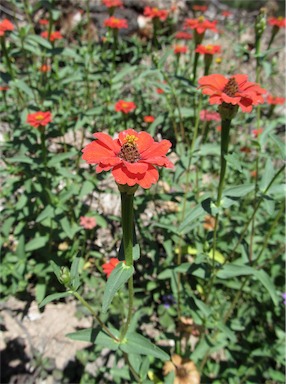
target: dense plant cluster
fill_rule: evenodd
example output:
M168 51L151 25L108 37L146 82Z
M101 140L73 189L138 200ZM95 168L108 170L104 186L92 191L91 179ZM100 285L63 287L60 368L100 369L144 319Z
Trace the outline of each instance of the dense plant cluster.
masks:
M185 19L178 23L178 6L161 9L150 3L142 12L146 25L140 35L123 33L128 27L123 0L101 0L107 12L98 40L91 35L92 21L88 0L71 35L67 36L60 27L61 13L52 0L39 1L32 5L27 1L11 0L11 5L25 12L25 23L3 17L0 22L1 60L0 106L2 139L2 252L1 283L2 299L29 292L42 308L51 301L74 297L83 313L88 310L94 318L94 327L69 334L72 339L92 342L92 348L79 352L78 359L84 367L101 356L102 349L106 347L115 355L114 369L104 366L95 373L83 372L80 383L167 383L186 384L209 383L279 383L284 381L284 236L283 229L285 204L284 165L283 73L278 63L282 58L284 18L268 14L266 9L257 9L250 26L225 7L219 12L205 5L189 2ZM246 44L241 37L245 28L252 30L252 46ZM120 214L110 205L114 199L122 204Z

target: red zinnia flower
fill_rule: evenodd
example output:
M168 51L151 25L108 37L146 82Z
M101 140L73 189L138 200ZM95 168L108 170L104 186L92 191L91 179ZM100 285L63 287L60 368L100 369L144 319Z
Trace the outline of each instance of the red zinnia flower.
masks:
M43 64L39 69L40 71L45 73L50 71L51 69L51 67L49 65L45 64Z
M52 121L51 112L45 112L39 111L34 113L28 114L27 119L27 123L28 123L36 128L37 128L40 126L45 126Z
M164 90L160 88L157 88L156 90L157 94L163 94L164 92Z
M191 40L193 38L192 34L188 33L189 32L180 31L176 33L175 38L178 39Z
M276 105L280 105L278 104L282 105L284 104L286 99L283 97L277 97L270 95L268 95L266 101L267 99L267 103L269 104Z
M229 11L225 10L226 11L222 11L222 16L227 17L231 16L233 14Z
M256 129L252 130L252 134L255 135L253 136L257 138L263 131L263 129L261 128Z
M188 48L185 46L179 45L175 45L174 49L174 53L177 54L183 54L187 53Z
M150 123L154 122L155 118L154 116L150 115L146 116L144 116L144 122L149 123Z
M49 24L49 20L45 19L40 19L39 22L40 25L48 25Z
M80 218L80 224L83 228L92 230L96 225L96 221L95 218L92 217L82 216Z
M205 110L201 110L200 113L200 119L203 121L219 121L221 120L220 115L218 112L211 111Z
M148 6L144 8L144 16L149 17L153 19L154 18L158 18L162 21L165 21L168 16L168 11L166 10L160 10L160 9L155 7L153 8L152 8Z
M268 19L268 24L274 26L278 27L279 28L285 28L286 26L286 18L281 17L275 18L273 17Z
M184 24L184 28L187 29L187 28L194 29L196 30L198 34L202 34L208 29L213 30L211 31L217 32L217 28L216 27L217 21L213 21L213 22L207 20L202 16L198 17L200 18L194 19L186 19Z
M128 24L126 19L122 19L116 18L112 16L113 17L110 17L104 21L104 26L107 27L114 29L119 29L128 28Z
M210 104L220 104L224 103L228 104L237 105L241 108L243 112L251 112L252 106L263 102L262 94L266 94L266 90L262 88L257 84L248 81L248 76L243 74L238 74L233 76L229 79L220 74L214 74L205 76L199 79L198 83L202 89L202 93L210 96L209 100Z
M10 88L8 86L0 86L0 91L6 91Z
M126 101L122 100L119 100L115 105L115 109L117 112L121 112L125 114L127 114L131 112L136 109L136 104L133 102Z
M109 277L111 273L115 268L120 261L116 258L111 258L110 261L102 265L103 272L106 274L107 278Z
M59 31L53 31L55 32L51 32L49 39L49 41L54 42L56 40L62 39L63 37ZM44 38L48 39L48 31L45 31L41 33L41 36Z
M97 140L90 143L82 150L83 154L82 158L90 164L97 164L96 171L98 173L111 170L116 182L122 185L126 184L131 187L138 184L143 188L149 188L158 181L159 175L157 170L154 166L173 168L173 164L167 159L166 154L172 145L167 139L160 142L155 142L153 138L146 132L136 132L132 128L119 133L118 139L113 139L108 135L104 133L95 133L94 136Z
M201 54L206 54L213 55L217 53L220 53L221 47L222 46L216 45L205 45L207 46L202 45L198 45L195 51Z
M102 0L103 4L107 7L109 8L118 7L122 7L123 5L122 1L120 0Z
M193 5L192 8L194 11L199 11L203 12L207 11L208 7L209 6L203 5Z
M8 19L4 19L4 20L0 22L0 36L4 36L5 32L8 31L12 31L14 30L14 26Z

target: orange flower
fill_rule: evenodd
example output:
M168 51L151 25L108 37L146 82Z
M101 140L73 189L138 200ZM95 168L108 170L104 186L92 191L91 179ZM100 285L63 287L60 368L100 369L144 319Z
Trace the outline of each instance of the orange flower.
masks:
M111 258L110 261L102 265L103 271L106 274L107 278L109 277L111 273L115 268L120 261L116 258Z
M268 104L277 105L282 105L284 104L286 99L283 97L279 97L273 96L269 94L266 99Z
M174 49L174 53L177 54L186 54L188 50L188 48L186 46L182 45L175 45Z
M37 128L40 126L45 126L52 121L51 114L51 112L45 112L39 111L34 113L28 114L27 119L27 123L28 123L36 128Z
M115 105L115 109L117 112L121 112L125 114L127 114L131 112L136 109L136 104L133 102L131 102L123 100L119 100Z
M157 94L164 94L164 90L160 88L157 88L156 90Z
M50 71L51 69L51 67L49 65L45 64L43 64L39 69L40 71L45 73Z
M55 32L51 32L49 39L49 41L54 42L56 40L62 39L63 37L59 31L53 31ZM44 38L48 39L48 31L45 31L41 33L41 36Z
M187 40L191 40L193 38L192 34L188 33L189 32L180 31L176 33L175 38L178 39Z
M213 21L213 22L207 20L202 16L198 17L200 18L194 19L186 19L184 24L184 28L187 29L187 28L194 29L196 30L198 34L202 34L208 29L214 31L212 32L217 32L217 28L216 27L217 21Z
M102 0L102 2L106 7L111 8L118 7L122 7L123 5L122 1L120 0Z
M114 29L119 29L128 28L128 24L126 19L122 19L116 18L112 16L113 17L110 17L104 21L104 26L107 27Z
M158 18L162 21L165 21L168 16L168 11L166 10L160 10L160 9L156 7L152 8L148 6L144 8L144 16L149 17L153 19L154 18Z
M0 86L0 91L6 91L10 88L8 86Z
M154 116L148 115L149 116L144 116L144 122L149 123L150 123L154 122L155 118Z
M49 24L49 20L45 19L40 19L39 22L40 25L48 25Z
M80 218L80 224L83 228L92 230L96 225L96 221L95 218L92 217L82 216Z
M199 11L203 12L207 11L208 7L209 6L203 5L193 5L192 8L194 11Z
M221 46L217 45L205 45L207 46L202 45L198 45L195 51L196 52L202 54L215 55L213 54L220 53L221 49Z
M200 384L200 375L195 365L192 361L188 359L184 359L180 356L176 354L171 356L171 361L167 361L164 365L163 369L163 373L166 377L170 372L175 371L175 378L173 384Z
M263 131L263 129L261 128L256 129L252 130L252 133L256 139Z
M275 18L273 17L268 19L268 24L274 26L278 27L279 28L286 28L286 18L281 17Z
M221 120L220 115L218 112L211 111L205 110L201 110L200 113L200 120L205 121L219 121Z
M233 13L227 10L224 11L222 11L222 16L227 17L231 16L232 14Z
M90 143L82 150L83 154L82 158L90 164L97 164L96 171L98 173L111 170L115 180L118 184L131 186L138 185L145 189L149 188L158 181L159 175L155 166L173 168L173 164L167 159L166 155L172 144L167 140L163 140L158 143L146 132L137 132L132 129L128 129L118 134L118 139L113 139L108 135L104 133L95 133L94 136L97 140Z
M14 30L14 26L8 19L4 19L4 20L0 22L0 36L4 36L6 31L12 31Z
M252 106L264 102L262 95L266 93L266 90L262 88L257 84L248 81L248 76L243 74L234 75L229 79L220 74L213 74L211 75L201 77L198 82L202 89L202 93L210 96L209 100L210 104L230 104L234 106L236 105L240 107L243 112L251 112Z

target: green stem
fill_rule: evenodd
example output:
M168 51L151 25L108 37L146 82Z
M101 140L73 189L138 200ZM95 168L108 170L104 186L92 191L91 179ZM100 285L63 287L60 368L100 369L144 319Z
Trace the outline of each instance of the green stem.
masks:
M193 71L193 73L192 80L194 84L196 80L197 67L199 56L200 54L197 52L196 51L194 58Z
M1 42L1 46L3 54L5 58L6 63L8 70L9 73L11 77L11 79L14 79L14 73L13 69L11 65L10 59L8 53L5 42L5 35L1 37L0 38Z
M96 312L93 309L78 292L72 291L73 295L84 305L94 317L95 319L102 328L111 338L117 342L119 342L119 339L115 336L112 333L105 325L98 316Z
M122 219L123 239L125 262L127 266L133 266L133 234L134 212L133 202L134 200L134 193L121 192L121 211ZM128 290L129 298L128 313L126 321L121 333L120 339L123 340L128 330L131 321L133 308L133 299L134 295L133 280L133 276L131 276L128 281Z

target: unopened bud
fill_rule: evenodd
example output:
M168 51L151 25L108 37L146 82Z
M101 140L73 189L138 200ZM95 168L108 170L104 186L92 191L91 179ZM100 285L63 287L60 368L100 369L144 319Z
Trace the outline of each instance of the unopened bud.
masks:
M259 13L256 19L255 28L256 38L260 38L262 35L266 27L267 23L267 20L266 13L267 15L266 8L261 8Z
M59 279L62 284L66 286L68 286L70 284L71 280L70 272L68 267L62 267L61 270L60 277Z

